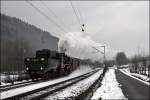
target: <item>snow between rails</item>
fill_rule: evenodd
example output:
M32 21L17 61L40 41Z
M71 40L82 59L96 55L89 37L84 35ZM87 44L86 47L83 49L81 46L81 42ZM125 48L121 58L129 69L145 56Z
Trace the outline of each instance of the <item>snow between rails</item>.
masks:
M79 95L87 90L100 76L102 74L103 70L101 70L99 71L93 75L75 84L63 90L53 94L43 99L46 100L44 99L49 100L59 100L57 99L67 100L65 99L69 100L73 99Z
M123 94L121 88L119 87L119 83L117 82L115 74L115 70L113 69L109 69L106 73L103 79L101 87L97 89L95 93L93 95L91 99L92 100L106 99L104 100L108 99L106 100L111 99L127 99Z

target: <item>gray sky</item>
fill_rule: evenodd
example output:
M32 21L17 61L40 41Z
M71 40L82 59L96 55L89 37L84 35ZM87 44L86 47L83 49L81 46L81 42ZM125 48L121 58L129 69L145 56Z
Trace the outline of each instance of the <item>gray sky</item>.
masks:
M112 51L124 51L129 57L135 54L139 53L143 53L148 54L149 52L149 1L73 1L72 3L75 8L77 12L77 8L80 13L80 14L77 13L80 18L81 23L85 23L85 31L84 35L89 36L92 40L97 42L103 44L109 45ZM38 12L30 5L25 1L2 1L1 4L1 13L5 13L7 15L19 18L27 22L47 31L52 33L55 36L60 37L61 35L67 33L65 32L64 32L60 29L53 23L47 19ZM30 1L31 3L37 7L53 20L62 28L68 32L78 32L82 29L73 11L70 1L44 1L43 3L38 1ZM54 14L49 11L44 5L48 5L46 6L51 9ZM81 18L80 16L81 13Z

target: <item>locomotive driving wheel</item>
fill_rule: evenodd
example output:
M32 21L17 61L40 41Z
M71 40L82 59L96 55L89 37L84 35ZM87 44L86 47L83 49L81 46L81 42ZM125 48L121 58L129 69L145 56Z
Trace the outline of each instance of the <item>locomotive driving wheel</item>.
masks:
M47 79L45 80L49 79L50 76L48 72L46 72L43 78L43 79Z

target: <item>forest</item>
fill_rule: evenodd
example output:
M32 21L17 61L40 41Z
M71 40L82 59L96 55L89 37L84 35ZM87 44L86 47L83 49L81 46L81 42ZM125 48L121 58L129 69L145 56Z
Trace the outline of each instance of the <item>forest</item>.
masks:
M32 25L17 18L4 15L5 14L1 14L1 23L0 42L0 70L1 72L6 71L24 70L24 58L27 57L34 56L36 50L41 49L46 49L57 50L58 47L57 44L59 40L58 38L51 35L51 33L47 32L36 27Z

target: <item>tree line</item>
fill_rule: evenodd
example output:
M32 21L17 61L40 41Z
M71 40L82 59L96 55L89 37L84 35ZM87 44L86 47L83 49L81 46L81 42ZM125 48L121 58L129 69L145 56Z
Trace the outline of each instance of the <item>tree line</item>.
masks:
M57 38L53 36L49 33L34 26L17 18L4 15L5 14L0 14L1 16L0 21L1 25L0 40L0 71L3 72L21 71L25 69L24 62L24 58L26 57L30 57L34 56L36 50L42 49L46 49L57 50L58 45L57 47L58 38Z
M150 77L150 56L149 55L145 56L140 55L136 55L130 58L127 58L124 52L119 52L118 54L117 52L116 59L116 64L119 66L128 64L129 66L130 72L135 73L146 75Z

